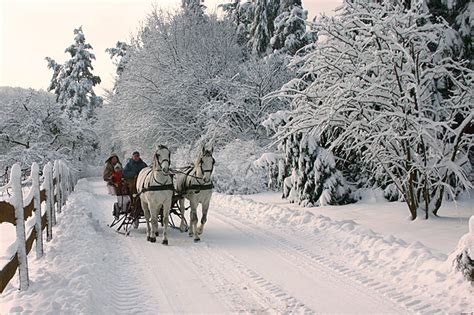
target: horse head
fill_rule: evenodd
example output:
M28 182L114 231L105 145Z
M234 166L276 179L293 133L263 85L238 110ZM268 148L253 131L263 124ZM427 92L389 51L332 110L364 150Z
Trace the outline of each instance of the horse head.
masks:
M200 153L197 159L196 158L195 169L196 167L198 177L202 177L205 183L206 183L210 182L215 162L215 161L212 155L213 151L212 149L208 150L203 148Z
M159 170L163 171L166 175L169 171L170 163L170 151L167 147L163 145L159 145L156 151L155 152L153 159L153 169L159 171Z

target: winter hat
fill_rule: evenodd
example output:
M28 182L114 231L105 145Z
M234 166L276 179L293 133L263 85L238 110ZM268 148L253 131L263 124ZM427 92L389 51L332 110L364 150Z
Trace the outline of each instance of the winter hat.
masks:
M116 157L119 163L119 159L117 154L115 153L111 153L108 158L107 158L105 162L108 163L111 159L112 157Z

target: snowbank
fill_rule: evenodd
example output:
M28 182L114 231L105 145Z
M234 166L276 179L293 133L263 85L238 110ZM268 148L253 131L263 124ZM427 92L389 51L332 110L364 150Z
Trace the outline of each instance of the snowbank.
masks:
M228 196L214 193L211 206L231 205L228 215L241 218L250 224L264 225L271 226L283 233L302 233L306 242L320 242L321 247L331 248L333 262L338 261L350 269L358 270L380 281L423 298L424 302L430 301L434 304L441 306L443 311L456 313L474 310L474 288L464 280L460 273L453 273L450 260L445 255L434 253L427 247L417 241L409 243L392 235L382 235L357 224L350 220L336 221L322 215L318 215L306 210L295 210L288 207L257 202L240 196ZM463 239L463 244L472 236L470 234Z

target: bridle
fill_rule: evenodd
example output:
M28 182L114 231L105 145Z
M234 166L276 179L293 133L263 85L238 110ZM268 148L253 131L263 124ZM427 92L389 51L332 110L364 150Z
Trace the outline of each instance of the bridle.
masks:
M155 172L159 172L164 173L162 174L166 176L169 175L169 170L166 174L163 170L162 164L163 164L166 160L170 166L170 159L166 158L167 159L160 160L161 155L157 153L156 152L154 156L156 163L157 166L156 170L153 166L152 171L152 177L155 182L159 186L171 186L163 183L160 183L156 177L155 176ZM164 146L160 146L157 151L162 149L166 149L168 152L168 156L170 156L170 152L168 148ZM149 188L153 187L154 186L150 186Z
M155 159L157 164L159 168L158 170L157 168L157 171L161 171L163 172L162 162L163 164L166 160L170 166L170 164L171 164L169 159L164 159L160 161L160 156L159 154L155 154Z
M205 173L212 173L214 168L215 160L216 159L212 158L212 164L210 169L203 169L202 165L203 163L202 158L207 157L212 157L212 155L210 153L206 152L201 158L199 165L200 168L203 175L203 177Z

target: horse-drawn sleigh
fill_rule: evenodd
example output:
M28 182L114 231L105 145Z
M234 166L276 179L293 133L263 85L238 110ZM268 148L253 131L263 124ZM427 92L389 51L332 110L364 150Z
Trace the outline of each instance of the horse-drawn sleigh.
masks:
M213 171L215 162L211 150L202 149L196 159L194 165L174 170L170 169L170 150L165 146L159 145L153 156L152 166L141 170L136 181L136 194L132 193L123 182L114 188L118 198L113 210L114 220L109 226L115 228L119 232L129 235L132 228L138 228L140 223L146 223L148 241L155 242L158 235L158 222L163 228L163 235L162 244L168 245L167 233L168 227L177 228L183 232L188 231L190 236L194 238L195 242L199 241L206 221L213 186L211 180L211 175ZM200 203L202 209L201 224L198 228L198 221L197 208ZM189 225L185 217L186 209L190 209L190 220ZM189 206L185 208L185 199L189 200ZM179 226L175 223L175 219L180 221Z

